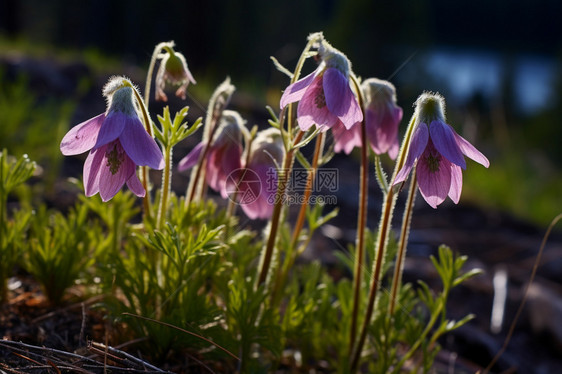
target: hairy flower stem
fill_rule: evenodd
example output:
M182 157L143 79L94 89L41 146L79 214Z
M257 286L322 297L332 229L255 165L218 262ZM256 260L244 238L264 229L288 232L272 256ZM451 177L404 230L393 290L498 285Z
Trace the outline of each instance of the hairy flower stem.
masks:
M306 211L308 206L307 201L308 203L312 191L315 177L317 172L319 160L323 149L324 143L324 133L317 134L315 148L311 165L311 168L308 173L304 195L303 203L300 208L298 216L293 233L291 243L291 248L296 248L298 241L300 233L304 225L304 221L306 217Z
M378 234L375 245L376 255L373 265L366 311L360 333L359 339L353 351L351 363L351 373L357 372L361 355L373 313L375 309L375 304L376 298L380 284L381 272L391 226L392 217L397 195L395 188L390 188L384 198L379 227ZM407 129L406 133L394 170L390 186L395 178L398 172L402 167L405 161L413 131L415 127L416 117L413 116Z
M267 279L276 241L285 195L294 161L295 155L294 156L295 149L290 149L286 154L283 161L282 169L279 174L279 178L274 207L270 224L270 230L267 243L264 251L257 283L258 286L263 284ZM304 135L304 131L299 131L294 140L293 144L299 143Z
M144 105L140 104L143 112L143 117L145 121L145 127L150 136L153 136L152 125L149 117L148 116L148 111L152 78L155 64L162 49L166 46L175 44L172 42L162 42L155 46L150 62L145 83L144 100ZM141 180L146 193L143 202L144 211L148 218L150 218L150 199L148 187L149 185L148 167L144 166L141 169ZM168 168L168 175L166 178L166 170L164 170L163 183L167 178L169 187L170 172L169 169L170 167L168 159L167 157L165 168ZM157 220L160 221L160 218L162 206L162 199L166 193L166 199L169 192L164 192L164 185L163 187L161 199L161 203L159 208ZM134 90L138 100L140 103L140 97L134 88ZM161 224L158 221L157 227Z
M288 182L294 161L294 154L295 150L292 146L299 143L304 136L304 132L299 130L292 143L291 147L287 151L284 158L282 169L279 176L278 186L274 208L270 224L270 230L267 243L263 253L257 284L258 286L266 282L273 255L284 199ZM300 56L290 83L295 83L298 79L306 58L310 57L309 54L310 49L323 38L321 34L314 34L309 37L308 42ZM289 104L281 113L279 123L282 127L285 116L285 112L287 112L287 133L290 137L293 133L293 105Z
M276 305L281 296L281 291L285 286L288 274L300 252L296 251L300 235L300 234L304 226L309 199L311 195L315 178L317 171L320 157L322 153L324 145L324 133L319 133L317 136L311 167L308 171L306 185L303 196L303 203L300 208L298 216L293 233L291 243L288 249L285 257L286 259L283 266L279 267L272 294L273 305Z
M153 73L156 62L160 55L160 51L165 48L169 49L169 48L174 46L174 42L170 41L171 42L162 42L155 46L150 62L147 74L147 77L145 85L145 93L144 97L146 106L148 107L149 100L152 80Z
M351 354L356 337L357 321L360 306L360 302L362 279L362 271L365 254L365 232L367 221L368 193L368 168L369 170L368 159L369 143L367 139L365 120L363 120L360 125L361 127L361 140L362 144L361 149L360 182L359 191L359 200L355 260L353 277L354 281L353 288L353 298L349 344L349 352ZM365 119L364 102L359 84L355 77L351 75L358 97L360 107L363 113L363 118Z
M406 249L408 241L411 221L415 199L417 191L417 182L415 168L413 169L409 190L402 221L402 224L397 256L394 272L389 305L389 315L392 316L395 309L397 296L399 287L400 287L406 253Z
M172 148L169 144L164 147L164 155L165 164L163 172L160 202L157 216L156 227L157 229L161 228L166 215L166 211L170 189L171 178L172 156Z

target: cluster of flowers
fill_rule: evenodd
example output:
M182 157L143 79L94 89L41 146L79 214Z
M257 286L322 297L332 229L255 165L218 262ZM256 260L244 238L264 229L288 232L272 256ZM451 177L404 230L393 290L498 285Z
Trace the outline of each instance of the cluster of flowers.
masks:
M392 83L374 78L366 79L359 85L353 77L350 63L345 55L322 39L317 44L318 67L315 71L287 87L279 101L282 110L292 103L298 102L297 119L300 130L306 131L316 126L322 131L331 130L335 142L334 151L348 154L356 147L362 147L362 126L364 126L370 148L378 155L386 153L395 160L399 152L398 129L404 111L396 105L396 91ZM154 169L163 169L164 161L161 151L141 121L139 113L144 105L132 84L124 77L110 79L103 92L108 102L108 111L72 128L61 141L60 149L64 155L74 155L90 151L84 165L85 195L91 196L99 192L103 201L109 200L126 184L134 194L143 197L146 191L136 174L136 166L147 166ZM215 136L204 138L179 164L179 171L188 169L205 159L205 182L225 198L234 195L249 218L269 218L272 212L270 196L276 192L264 188L270 184L271 172L283 159L285 151L279 130L272 128L259 133L252 140L241 116L234 111L223 110ZM415 128L409 146L405 163L393 182L394 185L404 182L414 167L421 194L430 206L435 208L449 196L456 204L460 197L462 186L462 169L466 168L465 155L488 168L489 162L485 156L459 135L446 123L443 98L437 94L425 93L416 101ZM169 49L157 75L156 99L167 100L163 90L166 80L181 86L175 94L184 98L188 82L195 83L182 55Z

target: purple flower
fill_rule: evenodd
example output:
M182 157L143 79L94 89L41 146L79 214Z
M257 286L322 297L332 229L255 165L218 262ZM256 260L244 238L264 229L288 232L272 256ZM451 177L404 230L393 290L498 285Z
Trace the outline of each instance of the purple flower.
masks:
M395 185L404 182L416 163L416 175L420 192L425 200L431 207L435 208L449 196L454 203L458 203L462 189L462 169L466 169L465 155L486 167L490 166L487 158L466 140L456 133L450 125L446 124L444 114L444 99L437 94L423 93L416 102L416 118L417 124L413 132L404 166L398 173L393 184Z
M83 176L86 196L92 196L99 192L103 202L110 200L122 187L126 183L130 190L138 196L143 197L146 193L135 172L138 165L147 166L156 169L162 169L164 165L163 156L154 139L147 134L139 118L133 102L133 89L118 82L123 82L123 78L112 78L103 91L109 102L109 108L106 113L101 114L74 127L65 135L60 144L60 148L63 155L75 155L90 151L84 165Z
M242 144L244 128L244 121L236 111L224 110L222 114L220 126L217 130L217 136L211 143L207 152L206 159L206 183L214 190L221 193L224 199L228 196L226 189L226 182L229 175L235 170L242 168L241 158L243 150ZM197 145L194 149L179 162L178 167L178 171L183 171L192 167L198 162L202 152L205 147L206 141L204 140Z
M350 71L350 63L347 57L324 41L319 46L318 54L322 61L314 72L287 87L282 96L280 103L282 109L290 103L299 101L297 109L297 119L300 127L304 132L314 125L319 126L323 131L340 124L349 130L355 123L363 121L363 114L355 96L350 87L349 77Z
M376 154L388 153L391 158L395 159L398 153L399 144L398 137L398 126L402 118L402 109L396 105L396 92L394 87L390 82L381 80L374 78L366 79L362 84L362 89L365 99L365 117L366 134L371 147ZM347 129L340 125L336 126L332 128L335 144L334 148L335 152L339 152L344 151L347 155L356 147L362 146L361 137L361 128L359 124Z
M156 82L155 97L157 101L167 101L167 96L164 92L164 89L166 82L180 87L176 91L175 95L183 99L186 99L186 90L190 82L196 85L196 82L188 68L185 58L182 54L173 50L173 43L163 46L167 53L164 54L157 73L155 81Z

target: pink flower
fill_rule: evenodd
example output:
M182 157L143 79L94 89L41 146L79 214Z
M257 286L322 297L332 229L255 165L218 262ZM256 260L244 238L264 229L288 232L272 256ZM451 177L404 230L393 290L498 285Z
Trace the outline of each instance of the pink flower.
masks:
M366 116L365 120L366 134L371 147L376 154L388 153L391 158L395 159L398 153L399 144L398 137L398 126L402 118L402 109L396 105L396 91L394 87L390 82L377 79L378 78L371 78L366 80L362 84L362 89L365 99L365 110ZM335 153L343 150L347 155L356 147L362 146L361 137L361 130L360 123L348 129L340 125L338 125L332 128L335 143L334 148Z
M331 128L334 141L334 152L338 153L342 151L349 155L355 147L361 147L362 143L361 134L361 123L358 123L349 129L345 128L343 124L339 123Z
M462 189L462 169L466 169L465 155L486 167L490 166L487 158L466 140L457 134L450 125L446 124L444 117L444 99L437 94L423 93L416 102L416 111L415 115L418 123L413 132L404 166L398 173L393 184L395 185L404 182L416 163L416 175L420 192L425 200L431 207L435 208L449 196L455 204L459 201Z
M350 71L350 62L342 53L329 45L326 41L322 41L319 48L318 53L322 61L316 70L312 73L287 87L282 96L280 103L281 109L290 103L299 101L297 109L297 118L301 130L306 131L314 125L319 126L323 131L340 124L349 130L355 123L363 121L363 114L355 96L350 87L349 77Z
M214 190L221 193L224 199L228 196L226 189L226 181L229 175L235 170L243 168L241 160L243 149L242 145L244 128L244 121L236 111L224 110L221 117L221 122L217 131L217 136L211 143L207 152L206 159L206 183ZM205 147L206 141L202 141L187 155L178 163L178 170L183 171L192 167L198 162L202 152Z
M252 150L249 161L245 168L241 169L236 173L232 174L227 188L231 191L231 198L235 197L237 202L241 205L243 212L251 219L269 219L272 215L277 192L278 176L276 163L279 164L282 162L284 151L282 140L278 129L272 128L259 132L252 145Z
M75 155L90 151L84 165L83 176L86 196L92 196L99 192L103 202L110 200L122 187L126 183L130 190L138 196L143 197L146 193L135 172L138 165L147 166L156 169L162 169L164 165L163 156L155 141L145 130L138 116L133 101L133 89L129 86L118 85L124 78L112 78L104 90L104 94L108 99L110 104L108 111L84 122L72 128L61 141L60 148L63 155Z

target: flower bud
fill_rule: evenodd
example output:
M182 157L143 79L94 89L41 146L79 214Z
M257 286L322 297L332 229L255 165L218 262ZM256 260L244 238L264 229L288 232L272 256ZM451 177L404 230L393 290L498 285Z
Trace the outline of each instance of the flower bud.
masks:
M156 77L156 85L155 96L157 101L167 101L167 97L164 91L164 89L166 82L179 87L176 92L176 96L185 99L186 97L186 90L189 83L195 84L196 82L188 68L185 58L182 54L173 50L173 42L164 46L166 52L163 57Z

